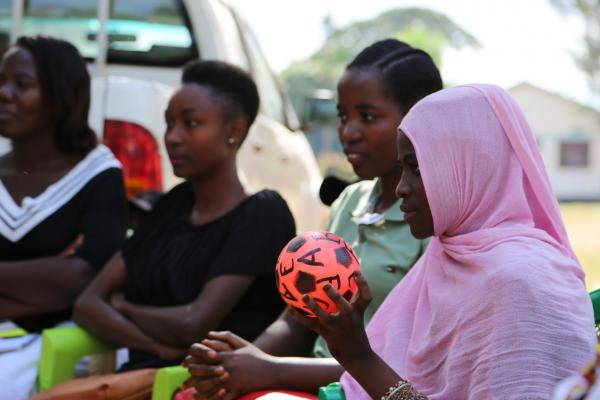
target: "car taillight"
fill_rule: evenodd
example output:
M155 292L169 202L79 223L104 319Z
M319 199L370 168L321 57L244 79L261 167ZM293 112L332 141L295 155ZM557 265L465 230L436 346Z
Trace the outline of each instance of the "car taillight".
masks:
M162 191L162 171L160 155L156 141L150 132L142 126L131 122L112 120L106 120L104 127L104 142L112 151L123 166L123 172L125 179L125 184L128 197L132 198L143 192L150 190Z

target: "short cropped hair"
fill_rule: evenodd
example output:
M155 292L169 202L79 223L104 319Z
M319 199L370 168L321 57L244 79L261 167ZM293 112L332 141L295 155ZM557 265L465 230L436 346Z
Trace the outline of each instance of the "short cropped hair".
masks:
M86 154L97 145L97 136L88 123L88 118L90 103L90 78L85 61L74 46L66 41L46 36L22 36L17 40L16 45L30 52L33 56L44 101L50 112L51 121L55 134L55 142L60 150L69 153L79 153Z
M236 66L225 62L224 61L193 61L187 64L184 68L182 78L182 83L187 84L191 83L210 88L213 94L225 101L231 112L242 116L247 121L247 130L252 125L258 113L259 105L259 96L256 84L248 73Z

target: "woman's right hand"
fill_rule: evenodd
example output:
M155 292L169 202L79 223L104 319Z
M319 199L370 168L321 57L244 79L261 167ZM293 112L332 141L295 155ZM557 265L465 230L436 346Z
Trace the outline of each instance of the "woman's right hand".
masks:
M186 382L186 386L194 386L197 392L197 398L218 399L230 400L236 399L243 394L271 387L270 383L276 376L274 357L267 354L251 343L230 332L210 332L208 338L199 343L193 344L190 349L190 353L184 361L183 366L187 367L192 377Z
M358 289L358 296L352 301L347 300L332 286L328 284L324 285L324 291L337 307L339 312L331 315L325 311L308 295L304 295L303 301L316 317L310 317L302 314L293 308L289 308L290 315L303 324L324 338L331 353L347 371L351 366L363 363L366 358L371 358L376 355L371 348L364 326L364 311L373 298L366 280L362 274L358 273L354 276Z

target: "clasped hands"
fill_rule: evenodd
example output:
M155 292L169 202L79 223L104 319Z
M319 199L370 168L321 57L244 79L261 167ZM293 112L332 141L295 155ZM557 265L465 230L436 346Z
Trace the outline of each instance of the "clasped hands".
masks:
M245 393L267 389L287 389L279 386L277 363L279 359L266 353L253 344L230 332L209 332L208 337L200 342L192 345L183 365L189 369L191 376L183 386L196 388L195 399L216 399L233 400ZM337 306L339 312L329 315L308 295L303 296L303 302L317 317L310 317L292 308L288 309L289 314L298 321L314 331L326 340L331 353L344 368L348 368L373 354L364 327L364 312L372 297L368 284L360 273L355 276L358 292L353 300L348 301L330 284L324 286L325 292Z

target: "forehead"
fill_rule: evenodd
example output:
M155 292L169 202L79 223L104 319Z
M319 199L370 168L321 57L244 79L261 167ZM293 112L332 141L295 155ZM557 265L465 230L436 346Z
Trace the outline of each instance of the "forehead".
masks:
M406 134L400 129L398 129L396 144L397 143L398 154L399 158L403 158L401 156L415 153L414 147L412 143Z
M350 69L345 72L338 85L338 95L340 99L344 98L353 99L367 99L371 102L379 99L387 101L390 100L384 89L381 73L377 70L373 69Z
M213 112L222 109L224 105L222 100L210 87L196 84L194 83L184 83L174 93L169 104L170 107L177 106L185 108L204 109L208 109Z
M21 73L25 73L36 77L36 70L35 61L32 54L26 49L18 46L10 47L3 56L0 65L3 70L9 69L13 69Z

